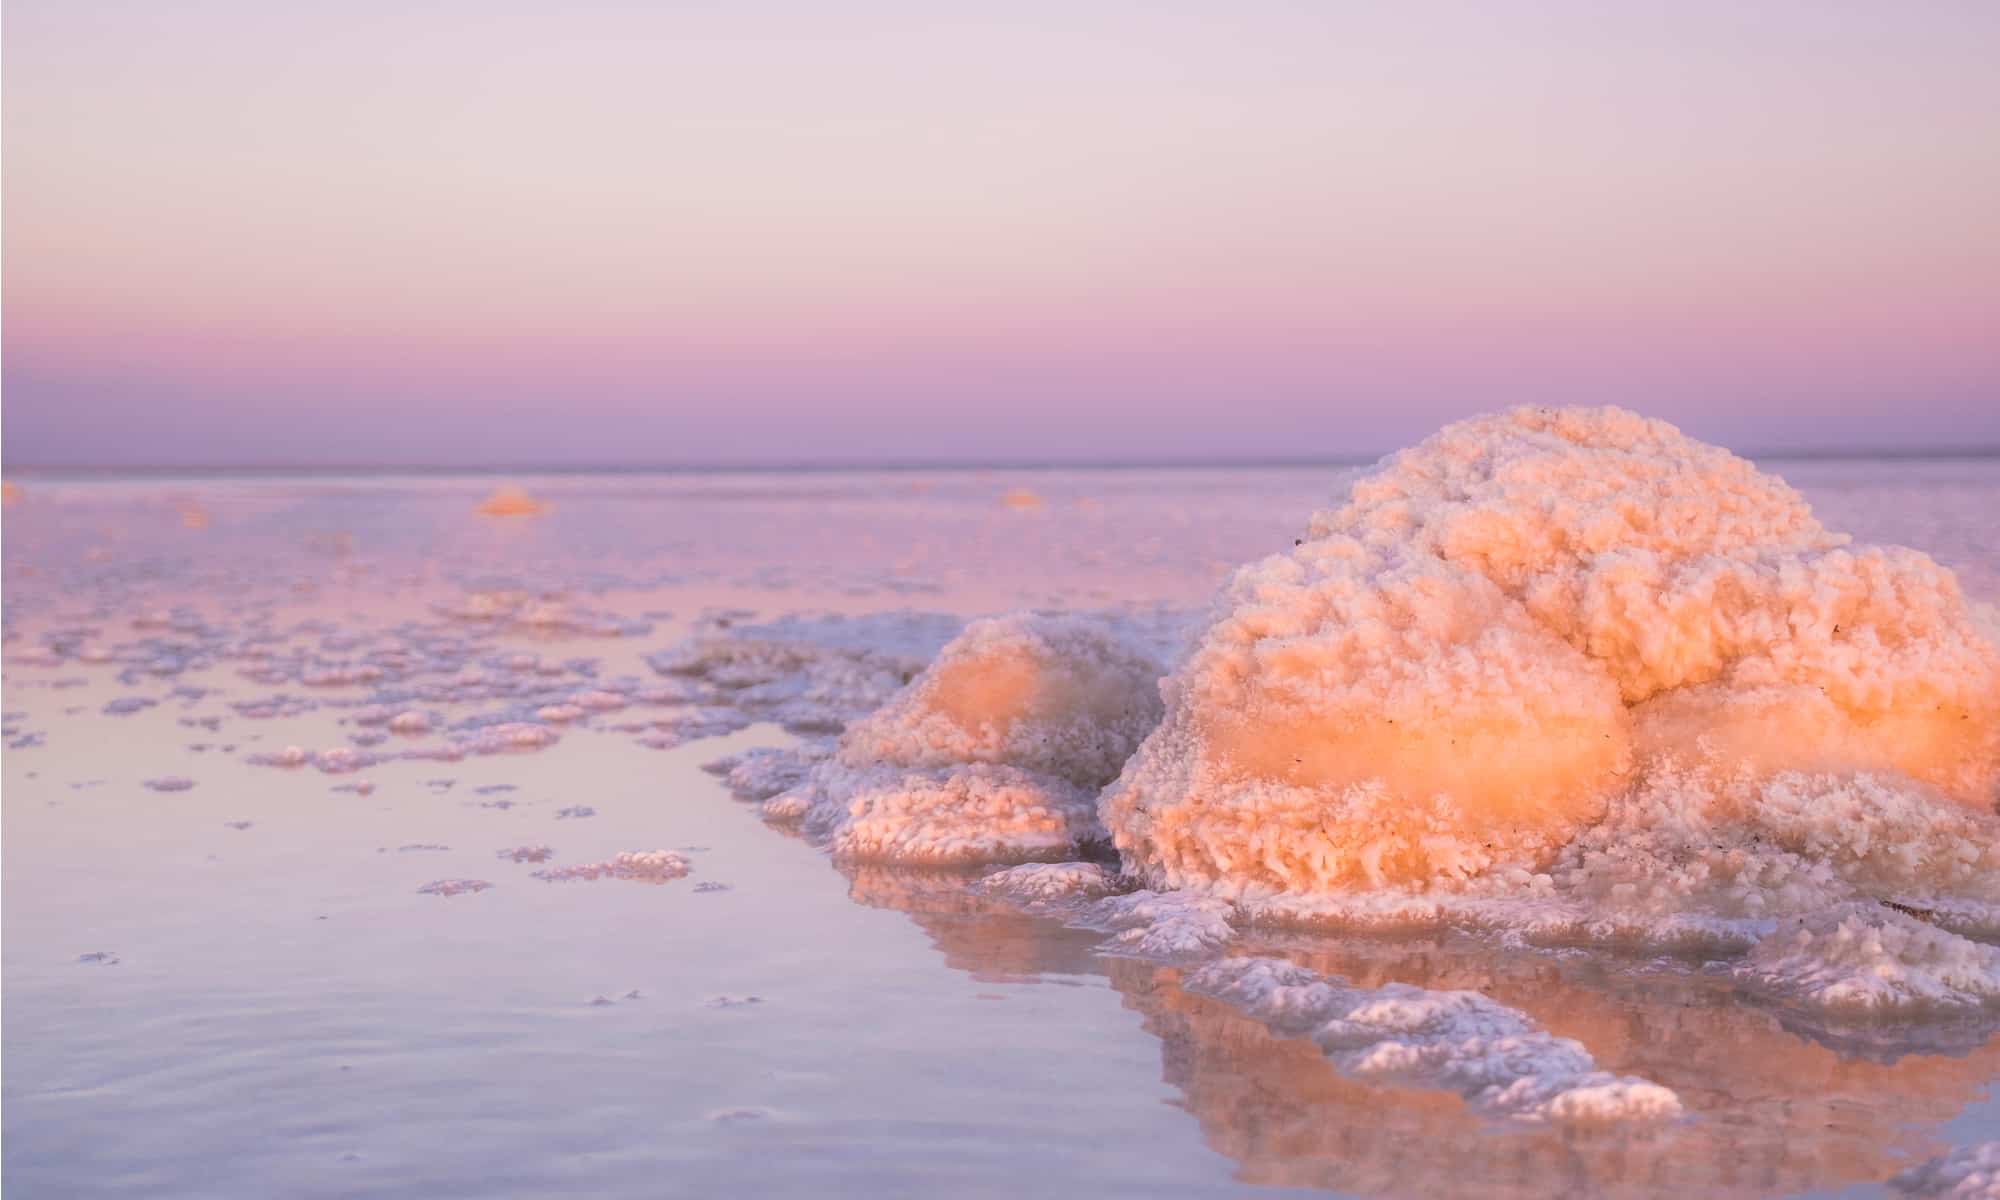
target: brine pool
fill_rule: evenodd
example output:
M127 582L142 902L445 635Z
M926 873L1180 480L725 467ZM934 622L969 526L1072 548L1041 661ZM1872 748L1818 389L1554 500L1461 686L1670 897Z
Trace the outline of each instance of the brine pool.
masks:
M1458 931L1356 938L1243 928L1226 953L1284 960L1351 988L1474 993L1548 1037L1574 1040L1598 1069L1671 1088L1685 1112L1674 1121L1580 1125L1507 1119L1442 1080L1374 1077L1203 984L1199 969L992 895L969 874L839 864L735 798L707 764L828 734L801 695L756 679L728 706L671 668L691 639L755 638L872 655L826 686L883 687L883 663L921 663L965 618L1027 607L1110 612L1169 638L1237 564L1286 546L1336 486L1331 468L596 474L587 476L19 477L4 514L4 1187L19 1196L1016 1195L1942 1195L1948 1167L2000 1152L2000 1012L1927 1025L1830 1028L1738 995L1698 964L1530 946ZM1805 492L1826 524L1931 552L1979 599L2000 599L2000 461L1767 462ZM546 505L537 515L489 516L477 507L504 483Z

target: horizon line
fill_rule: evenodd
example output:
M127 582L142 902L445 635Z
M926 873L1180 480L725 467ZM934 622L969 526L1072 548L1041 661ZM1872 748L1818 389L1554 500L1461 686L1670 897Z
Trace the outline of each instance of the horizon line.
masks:
M80 462L0 463L0 471L27 476L158 476L221 474L242 476L367 474L417 476L521 474L525 475L830 473L1013 470L1018 471L1329 467L1368 466L1397 451L1377 453L1271 456L1166 456L1128 459L922 458L795 460L735 460L664 462L620 461L564 463L506 462L476 464L351 462L322 463L282 461L270 462L135 463ZM1791 448L1730 451L1747 460L1824 461L1885 460L1889 461L1972 460L2000 457L2000 444L1968 446L1889 448Z

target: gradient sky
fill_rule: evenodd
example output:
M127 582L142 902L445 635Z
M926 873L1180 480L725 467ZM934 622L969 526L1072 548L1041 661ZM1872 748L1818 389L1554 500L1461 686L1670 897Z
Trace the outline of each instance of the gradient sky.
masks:
M912 0L542 0L8 0L5 9L4 455L10 464L656 462L1334 455L1394 448L1455 417L1519 402L1619 402L1740 448L2000 445L2000 4L1989 0L1580 0L1576 3L1090 0L957 4Z

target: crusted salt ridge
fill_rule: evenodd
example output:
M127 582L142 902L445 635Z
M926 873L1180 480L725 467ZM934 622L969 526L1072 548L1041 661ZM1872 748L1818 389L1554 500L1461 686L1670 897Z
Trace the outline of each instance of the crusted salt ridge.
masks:
M796 820L839 859L953 865L1065 858L1103 841L1094 796L1159 717L1158 664L1097 620L1037 613L976 621L942 649L933 663L885 705L847 728L832 759L815 766L800 784L765 801L764 814L775 820Z
M2000 1200L2000 1139L1965 1146L1898 1173L1889 1180L1889 1186L1901 1195L1929 1200Z
M1129 864L1155 886L1211 884L1303 894L1470 879L1515 867L1540 868L1653 773L1686 762L1767 778L1789 771L1875 776L1988 813L2000 780L2000 657L1948 572L1914 550L1850 546L1821 527L1790 487L1721 450L1619 409L1521 410L1456 424L1352 483L1344 506L1318 515L1294 550L1242 568L1225 589L1201 643L1166 685L1167 715L1101 800L1104 820Z
M1855 1015L1923 1013L2000 1007L2000 948L1975 942L1881 905L1856 904L1786 920L1731 969L1736 982L1750 992L1820 1010Z
M1309 1037L1341 1072L1370 1080L1455 1091L1476 1109L1510 1121L1585 1124L1668 1121L1683 1114L1680 1101L1672 1091L1643 1079L1602 1072L1580 1042L1547 1034L1522 1013L1470 991L1434 991L1396 983L1377 988L1354 988L1278 958L1228 958L1187 971L1182 980L1184 990L1228 1003L1284 1035Z
M2000 935L2000 821L1902 781L1788 771L1769 779L1662 770L1632 795L1619 798L1604 821L1576 839L1542 872L1513 867L1447 886L1405 886L1304 895L1219 885L1213 890L1234 897L1245 922L1376 933L1449 926L1543 946L1594 945L1628 952L1689 954L1729 962L1727 973L1743 990L1816 1019L1994 1012L2000 995Z

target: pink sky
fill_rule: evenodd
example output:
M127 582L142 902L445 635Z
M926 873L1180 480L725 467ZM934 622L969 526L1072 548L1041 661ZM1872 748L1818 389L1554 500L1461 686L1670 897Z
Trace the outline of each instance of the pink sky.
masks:
M1467 413L1523 402L1620 402L1741 448L2000 445L2000 6L1983 0L1624 3L919 3L609 3L9 0L5 34L5 455L8 463L537 463L1313 456L1382 451Z

